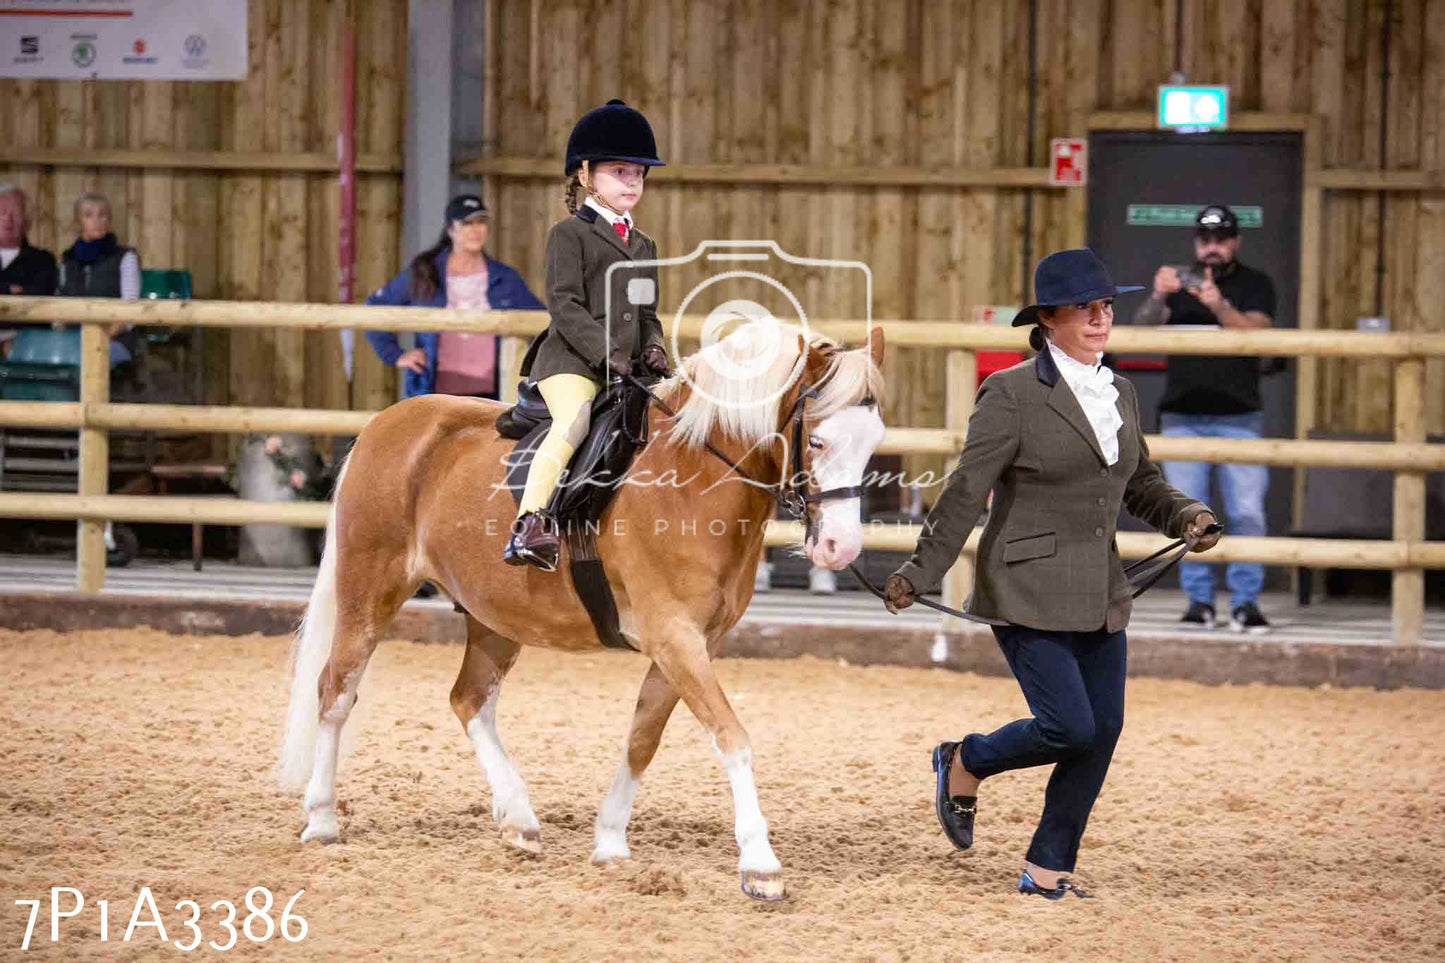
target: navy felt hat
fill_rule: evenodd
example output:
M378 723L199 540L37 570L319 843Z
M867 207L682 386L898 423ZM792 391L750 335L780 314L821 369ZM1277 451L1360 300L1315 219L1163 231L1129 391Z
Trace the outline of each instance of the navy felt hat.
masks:
M654 134L650 124L642 113L619 99L614 99L582 115L568 138L563 175L569 177L580 168L584 161L592 162L608 160L634 163L649 167L666 165L658 156Z
M1012 326L1024 326L1038 323L1038 308L1043 307L1077 304L1143 289L1141 285L1116 286L1104 265L1089 248L1079 248L1055 252L1039 261L1034 274L1035 303L1021 310L1012 321Z

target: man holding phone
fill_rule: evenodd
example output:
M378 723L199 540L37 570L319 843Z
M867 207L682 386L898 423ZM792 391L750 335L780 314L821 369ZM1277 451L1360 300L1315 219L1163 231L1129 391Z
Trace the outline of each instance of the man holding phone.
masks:
M1225 205L1210 204L1197 214L1193 265L1163 265L1155 272L1152 294L1133 316L1133 323L1208 326L1236 329L1270 328L1277 307L1274 285L1267 274L1238 262L1241 240L1236 215ZM1259 358L1245 357L1171 355L1168 360L1165 394L1161 403L1161 433L1170 436L1253 439L1263 436ZM1162 467L1171 486L1208 503L1211 476L1217 475L1227 528L1234 535L1264 535L1267 466L1200 462L1165 462ZM1230 625L1235 631L1262 635L1271 625L1258 608L1258 596L1264 578L1260 563L1232 562L1225 575L1230 592ZM1180 581L1190 603L1180 622L1188 628L1214 629L1215 619L1213 571L1210 564L1190 561L1180 563Z

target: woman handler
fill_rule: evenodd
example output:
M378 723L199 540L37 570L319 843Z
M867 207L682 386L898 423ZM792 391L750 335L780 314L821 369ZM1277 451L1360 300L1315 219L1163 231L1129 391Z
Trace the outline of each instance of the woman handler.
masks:
M1139 287L1117 287L1093 251L1080 249L1051 253L1035 267L1036 303L1020 312L1013 325L1035 325L1029 339L1037 356L987 378L980 388L962 456L930 513L912 558L886 581L887 607L896 612L936 585L953 564L993 491L992 507L978 546L971 613L1000 621L993 631L1033 714L988 734L970 734L959 742L944 741L933 752L937 813L945 835L960 849L971 847L977 790L981 780L1010 770L1054 763L1042 816L1024 861L1018 892L1058 900L1070 891L1084 896L1069 879L1092 805L1101 789L1123 721L1127 624L1133 600L1113 536L1121 503L1134 516L1170 536L1193 538L1193 551L1205 551L1219 540L1209 508L1171 487L1150 458L1139 423L1137 394L1131 384L1100 364L1114 318L1114 297Z

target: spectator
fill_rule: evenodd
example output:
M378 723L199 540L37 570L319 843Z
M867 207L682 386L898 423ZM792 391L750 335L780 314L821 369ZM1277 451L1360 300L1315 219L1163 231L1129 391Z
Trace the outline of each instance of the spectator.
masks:
M1235 214L1224 205L1208 205L1196 216L1195 261L1189 269L1161 265L1154 276L1153 294L1133 316L1136 324L1207 325L1239 330L1269 328L1276 310L1276 293L1268 275L1237 260L1241 239ZM1171 356L1168 361L1165 392L1161 407L1162 435L1257 440L1263 432L1259 361L1256 357ZM1208 500L1212 475L1217 475L1227 533L1235 535L1265 535L1264 506L1269 474L1266 465L1170 461L1162 465L1170 485L1203 502ZM1238 632L1263 635L1272 627L1257 605L1264 574L1260 563L1230 562L1225 575L1230 595L1231 627ZM1181 585L1189 601L1181 622L1187 628L1214 629L1214 575L1210 564L1188 561L1179 563Z
M25 236L29 225L27 197L22 190L12 184L0 184L0 295L55 295L58 282L58 271L55 258L49 251L31 246ZM0 358L5 355L17 328L36 326L35 323L13 322L15 327L0 330Z
M12 185L0 185L0 293L12 295L55 295L58 285L58 270L55 257L51 252L29 245L26 235L29 225L27 197L21 189Z
M133 248L121 246L112 232L112 210L110 200L102 193L87 191L79 196L74 205L75 228L79 236L74 244L62 254L58 291L63 296L86 297L107 297L135 300L139 298L141 286L141 269L139 256ZM110 339L110 363L113 368L132 360L136 355L139 339L132 325L119 322L104 327Z
M366 299L368 305L445 307L468 310L541 309L545 306L533 295L515 268L487 256L483 249L489 237L489 214L479 197L465 193L452 199L446 209L446 225L437 244L415 256L408 267ZM403 350L394 332L369 330L366 337L383 362L404 370L404 397L438 393L497 398L499 391L497 360L498 337L460 332L419 332L415 349Z

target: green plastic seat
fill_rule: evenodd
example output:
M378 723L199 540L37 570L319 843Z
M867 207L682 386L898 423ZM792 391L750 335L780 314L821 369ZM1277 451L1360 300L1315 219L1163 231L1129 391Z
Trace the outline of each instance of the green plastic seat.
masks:
M192 284L190 271L182 269L142 269L141 299L190 299L192 295ZM172 340L178 329L166 326L146 328L143 335L148 344L163 344Z
M25 328L16 334L9 356L0 365L0 398L12 400L73 401L79 397L80 333L78 329L57 330L44 328Z

